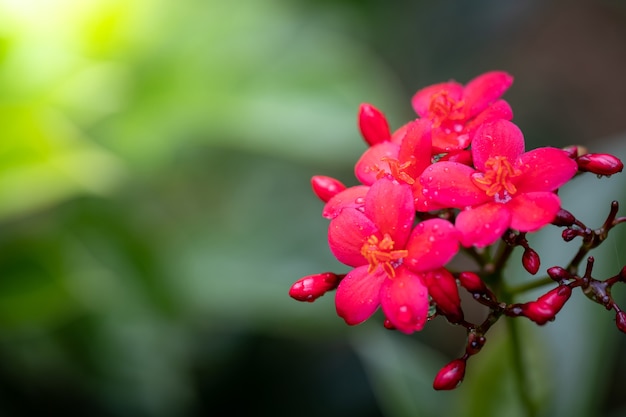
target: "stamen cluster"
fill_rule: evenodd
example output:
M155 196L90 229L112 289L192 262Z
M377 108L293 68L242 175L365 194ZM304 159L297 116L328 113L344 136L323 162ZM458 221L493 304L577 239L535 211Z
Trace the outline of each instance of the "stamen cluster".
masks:
M553 321L577 287L593 301L616 313L617 328L626 332L626 314L610 296L613 284L626 281L626 267L614 276L603 280L592 277L593 258L586 255L605 240L610 229L626 220L617 216L618 204L614 201L603 227L590 229L563 208L557 190L581 172L590 172L602 177L621 172L624 164L611 154L593 154L576 145L563 149L547 147L526 151L522 131L512 121L513 115L510 105L501 97L512 84L513 78L505 72L495 71L480 75L465 85L450 81L423 88L413 96L412 105L418 117L392 132L383 113L370 104L361 104L358 114L358 127L368 147L355 164L355 175L360 184L348 187L335 178L314 175L311 182L315 194L325 203L322 215L329 220L328 243L333 256L351 268L345 275L328 272L303 277L290 288L290 295L297 300L311 302L331 290L336 290L335 303L338 315L350 326L364 322L380 308L384 316L384 326L408 334L422 329L430 319L439 316L467 330L467 343L464 354L443 367L434 380L434 389L453 389L464 379L467 359L481 351L486 341L485 333L502 317L525 317L540 325ZM523 248L521 264L532 276L540 271L540 256L529 244L526 236L551 224L563 228L562 239L567 242L581 237L581 246L568 266L548 268L546 277L531 282L517 290L507 289L501 272L517 246ZM488 307L487 317L480 323L466 322L458 289L463 287L476 302ZM554 282L558 284L536 300L521 303L512 301L520 292ZM474 259L476 268L468 271L450 271L448 264L459 253ZM586 273L578 275L578 266L586 258Z

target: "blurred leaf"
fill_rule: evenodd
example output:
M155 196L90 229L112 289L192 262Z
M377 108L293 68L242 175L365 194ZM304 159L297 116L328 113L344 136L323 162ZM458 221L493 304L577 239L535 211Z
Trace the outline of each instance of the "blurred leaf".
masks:
M404 335L386 330L379 325L375 327L369 324L358 330L352 328L352 333L356 335L353 340L353 346L363 362L380 405L387 417L430 417L452 415L449 410L453 403L449 397L456 395L449 392L436 392L432 387L433 380L438 371L446 362L442 355L419 342Z

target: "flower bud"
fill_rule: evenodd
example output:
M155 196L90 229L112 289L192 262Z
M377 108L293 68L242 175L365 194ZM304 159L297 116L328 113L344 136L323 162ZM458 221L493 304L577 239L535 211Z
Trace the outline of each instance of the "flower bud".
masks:
M576 220L574 216L568 211L564 209L561 208L557 213L554 220L551 223L557 226L570 226L574 224Z
M522 310L522 314L538 324L542 325L554 319L556 315L561 309L565 303L570 298L572 290L568 285L561 285L538 298L537 301L525 303L521 306Z
M370 104L365 103L360 105L358 116L358 125L365 142L371 146L391 139L390 128L386 118L382 112Z
M306 276L300 279L293 284L289 291L289 295L293 298L299 301L303 301L312 302L323 295L328 291L335 289L338 285L342 277L330 272L323 273Z
M616 324L618 329L622 332L626 333L626 312L624 311L618 311L616 315Z
M555 266L550 268L547 270L548 275L555 281L560 282L560 281L566 279L568 279L572 276L565 269L559 266Z
M571 241L578 236L579 236L580 233L577 231L573 229L564 229L562 233L562 237L565 242L567 242Z
M539 256L536 251L530 248L526 248L523 254L522 259L522 263L524 267L530 274L534 275L538 272L540 265L540 260Z
M433 383L433 388L436 390L451 390L457 387L462 381L465 375L466 361L462 359L455 359L443 367L436 376Z
M488 290L481 278L475 273L467 271L459 273L459 281L461 285L471 293L478 293L482 294L487 292Z
M346 186L338 180L327 176L318 175L311 178L311 183L313 191L322 202L327 202L334 196L340 192L346 189Z
M468 338L466 349L466 355L474 355L478 353L482 348L486 342L486 338L481 334L479 334L474 331L469 333Z
M591 172L598 175L610 176L611 175L622 171L624 166L620 159L610 154L601 154L598 153L594 154L587 154L577 157L576 160L580 172Z
M439 311L452 323L457 323L464 319L463 312L460 305L461 301L459 296L457 283L453 275L447 269L442 268L438 270L428 272L425 276L425 282L428 289L428 293L436 304Z

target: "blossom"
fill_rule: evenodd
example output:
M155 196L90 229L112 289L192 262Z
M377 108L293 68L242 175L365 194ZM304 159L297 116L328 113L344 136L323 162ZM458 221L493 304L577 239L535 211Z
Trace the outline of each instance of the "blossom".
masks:
M441 219L433 219L422 222L412 229L415 215L412 193L410 187L387 178L382 178L374 183L368 190L362 207L345 207L330 221L328 239L331 251L339 261L354 268L340 282L336 292L335 302L338 315L351 325L359 324L367 319L381 306L388 320L400 331L410 333L421 329L427 320L429 305L428 290L425 281L425 272L441 267L458 252L458 236L451 223Z
M366 185L370 185L382 177L390 178L400 183L408 184L411 188L414 197L415 211L424 212L441 208L425 197L422 192L422 185L418 179L421 174L432 162L431 129L429 121L418 119L405 125L396 131L387 141L383 141L372 146L365 151L355 165L355 175L359 181Z
M446 152L464 149L469 146L475 131L481 124L498 119L504 119L511 120L513 115L509 104L500 98L513 82L513 77L502 71L492 71L481 75L468 82L465 87L454 81L440 83L426 87L418 91L412 98L412 104L415 111L420 117L431 121L433 130L432 145L437 152Z
M445 161L436 163L428 167L420 177L424 194L438 204L463 210L457 216L455 226L461 233L461 243L465 246L487 246L497 241L509 227L526 233L535 231L554 220L560 208L560 200L554 191L573 177L577 170L577 165L563 150L547 147L524 152L524 139L522 133L516 125L506 120L499 120L482 126L477 130L471 149L474 168L460 163Z

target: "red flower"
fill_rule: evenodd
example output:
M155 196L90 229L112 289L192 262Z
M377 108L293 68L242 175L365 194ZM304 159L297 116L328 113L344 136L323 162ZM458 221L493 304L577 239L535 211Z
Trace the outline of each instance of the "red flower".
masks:
M535 231L554 220L560 208L560 201L554 191L574 176L578 165L562 150L554 148L540 148L524 153L524 141L522 133L517 126L507 120L500 120L482 126L476 133L472 146L472 157L476 170L466 165L454 162L438 162L427 168L420 178L424 188L423 192L437 204L463 209L456 219L456 228L462 233L461 242L464 246L476 245L482 247L492 244L509 228L525 232Z
M468 82L465 87L456 82L452 81L436 84L419 90L412 98L412 104L415 111L420 117L431 121L433 130L432 147L437 152L446 152L463 149L469 146L475 131L481 124L498 119L504 119L511 120L513 115L510 106L500 98L513 82L513 78L505 72L493 71L481 75Z
M347 274L338 286L335 300L338 315L351 325L358 324L370 317L381 305L386 316L398 330L408 333L421 329L426 322L429 305L428 293L423 276L424 272L444 266L458 251L458 235L449 221L434 219L420 223L412 229L415 213L411 188L406 184L400 184L384 177L375 182L367 192L362 208L346 207L330 221L328 240L331 250L338 260L355 268Z

